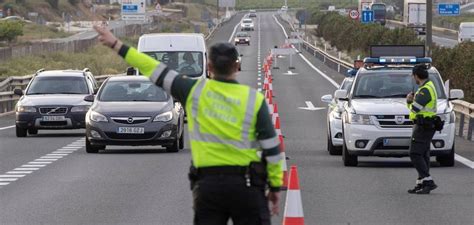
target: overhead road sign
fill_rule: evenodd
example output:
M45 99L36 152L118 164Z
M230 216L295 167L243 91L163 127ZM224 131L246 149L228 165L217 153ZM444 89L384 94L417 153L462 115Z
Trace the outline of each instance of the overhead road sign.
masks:
M224 7L235 8L236 2L235 0L218 0L219 7Z
M354 20L358 20L360 15L359 11L354 9L352 10L350 10L349 13L349 17Z
M363 23L372 23L374 20L374 11L370 10L364 10L363 12L362 10L361 21Z
M438 11L439 15L444 16L456 16L460 15L461 11L460 4L458 3L439 3L438 6Z
M122 20L145 20L146 18L146 0L124 0L122 1L121 10Z

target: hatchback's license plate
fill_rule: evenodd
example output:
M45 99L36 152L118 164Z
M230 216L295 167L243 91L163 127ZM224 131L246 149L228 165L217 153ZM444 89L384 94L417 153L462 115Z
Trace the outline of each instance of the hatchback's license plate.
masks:
M143 134L145 133L145 129L142 127L119 127L117 133L122 134Z
M45 121L64 121L66 120L65 116L43 116L42 120Z
M409 146L410 144L410 139L406 139L405 138L401 139L384 139L383 142L383 146Z

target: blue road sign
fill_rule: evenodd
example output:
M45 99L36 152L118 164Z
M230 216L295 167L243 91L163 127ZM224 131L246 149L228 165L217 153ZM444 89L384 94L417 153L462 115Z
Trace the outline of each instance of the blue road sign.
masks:
M461 11L459 3L439 3L438 6L438 11L439 15L444 16L456 16L460 15L460 11Z
M123 5L122 8L122 12L125 13L137 13L138 11L138 5Z
M374 20L374 11L370 10L363 10L361 16L361 22L364 23L372 23Z

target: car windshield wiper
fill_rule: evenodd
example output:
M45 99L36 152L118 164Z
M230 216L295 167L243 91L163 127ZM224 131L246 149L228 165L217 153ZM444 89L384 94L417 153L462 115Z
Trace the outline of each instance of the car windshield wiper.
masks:
M390 95L384 96L381 98L404 98L408 95L406 94L394 94L396 95Z
M367 95L357 95L353 97L357 98L381 98L381 96Z

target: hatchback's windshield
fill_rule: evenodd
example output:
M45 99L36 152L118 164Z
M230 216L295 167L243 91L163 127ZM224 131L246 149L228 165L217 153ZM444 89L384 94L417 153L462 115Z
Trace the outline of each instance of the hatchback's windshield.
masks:
M353 95L354 98L405 98L408 93L416 91L418 87L415 82L411 74L401 74L400 72L396 72L392 73L383 72L379 73L359 74L354 88ZM442 99L446 98L444 90L442 88L443 86L437 74L431 73L430 76L430 80L434 83L436 90L438 94L438 98Z
M102 101L139 101L162 102L168 100L168 97L164 90L150 82L146 81L110 81L105 84L99 95L99 100Z
M70 77L66 76L62 77L63 76L47 76L41 77L42 76L34 78L29 88L28 87L27 95L44 94L88 94L89 92L85 77L70 76Z
M183 52L185 51L180 52L176 51L177 52L144 52L153 58L160 61L164 63L171 69L176 71L180 74L195 77L201 76L203 72L203 56L202 52Z

